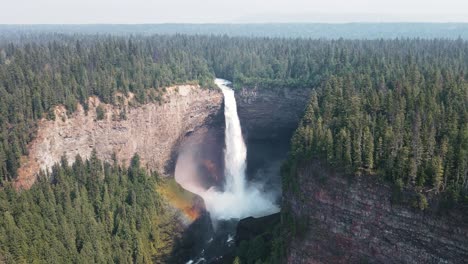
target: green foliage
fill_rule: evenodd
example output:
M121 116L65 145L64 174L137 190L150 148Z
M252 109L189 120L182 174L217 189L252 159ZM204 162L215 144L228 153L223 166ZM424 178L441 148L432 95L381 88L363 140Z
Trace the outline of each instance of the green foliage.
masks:
M454 202L462 201L468 192L468 135L467 122L468 118L467 91L467 60L460 61L456 58L444 58L445 63L441 63L430 55L415 47L413 55L392 57L392 67L383 61L377 64L370 62L366 65L357 64L353 67L337 71L326 78L313 94L300 124L292 138L288 167L294 167L299 162L305 164L312 158L326 160L329 164L350 174L360 174L377 175L394 182L400 190L404 188L438 194ZM427 207L427 197L418 197L416 206L423 209ZM458 42L463 53L468 50L468 45L464 42ZM290 174L286 181L294 181L294 175ZM408 46L398 48L405 50ZM312 138L309 131L313 131ZM378 57L372 57L378 61Z
M468 99L468 61L446 53L448 57L433 56L436 52L426 42L409 41L382 41L386 51L381 50L370 43L361 43L368 54L353 55L353 51L360 53L349 41L346 49L339 48L327 55L323 66L334 64L335 68L329 68L317 84L297 129L292 137L290 153L281 170L284 191L298 200L304 194L299 191L298 171L318 159L326 162L335 169L353 175L364 174L368 177L377 177L390 181L393 191L392 202L409 204L418 210L427 210L429 206L428 198L439 198L441 206L449 208L461 203L468 204L468 124ZM282 212L281 233L277 237L272 256L288 247L284 240L297 239L313 226L299 215L289 213L283 203ZM468 42L458 42L461 54L468 54ZM448 46L439 42L438 46L445 50Z
M413 202L413 207L418 208L420 210L425 210L428 206L428 204L427 199L425 195L421 193L418 193Z
M78 102L86 106L88 96L96 95L105 103L116 104L115 92L132 92L140 103L152 100L159 101L164 90L159 88L191 81L212 88L214 75L231 80L237 89L248 88L280 89L284 87L301 89L314 88L303 119L291 142L291 161L285 168L290 176L285 178L286 186L297 187L297 183L291 182L298 164L313 158L320 158L349 173L377 174L393 182L402 181L405 188L421 188L442 194L448 198L463 201L468 189L468 134L467 89L468 43L463 39L451 40L441 39L357 40L272 39L218 36L190 36L184 35L162 36L106 36L47 34L21 34L2 37L0 43L0 141L4 145L0 149L0 182L15 179L21 155L27 154L27 143L33 139L36 121L57 104L64 104L69 112L74 111ZM119 117L126 118L125 111Z
M48 112L47 117L49 120L53 120L54 121L56 120L56 116L54 110L54 109L55 108L51 107Z
M96 158L94 153L90 160L84 161L79 157L71 167L67 165L67 161L62 158L62 164L54 166L51 175L52 183L44 176L29 190L17 192L6 186L0 194L0 255L6 263L136 263L164 262L172 248L173 238L167 234L174 234L175 222L174 215L165 209L164 203L156 191L157 177L148 175L139 165L139 159L136 155L132 160L132 166L127 169L101 162Z
M103 107L100 105L99 104L96 108L96 119L99 120L103 120L105 116L105 112Z
M241 262L239 257L238 256L234 259L233 264L240 264L243 262Z
M137 35L186 34L193 35L245 36L249 37L254 36L261 38L287 38L338 39L342 38L349 39L375 39L416 38L431 39L435 38L452 39L468 39L468 25L464 23L420 23L403 22L399 23L282 23L260 23L246 24L242 23L224 24L180 24L176 23L162 24L124 24L116 25L112 24L66 25L0 25L0 37L13 35L18 38L22 37L17 32L67 33L71 35L92 34ZM5 59L0 52L0 62Z
M26 146L34 136L36 121L47 114L47 118L55 120L53 107L62 103L67 109L68 114L74 112L79 102L87 109L87 100L90 95L98 96L102 102L114 104L116 92L132 92L140 103L146 103L148 90L196 80L208 87L213 87L214 74L210 70L205 60L190 50L190 46L184 37L122 37L100 36L71 36L55 34L22 34L18 39L14 35L0 37L0 52L2 59L0 65L0 141L6 146L15 146L3 149L8 159L0 163L0 168L7 168L0 176L0 182L15 178L20 156L26 154ZM97 107L97 120L104 119L103 108ZM121 113L120 118L125 119L125 113ZM157 96L156 101L161 99Z

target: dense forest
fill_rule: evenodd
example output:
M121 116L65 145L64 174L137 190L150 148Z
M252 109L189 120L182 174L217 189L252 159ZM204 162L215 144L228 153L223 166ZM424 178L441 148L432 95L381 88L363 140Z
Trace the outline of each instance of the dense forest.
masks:
M421 47L420 51L415 50L406 56L395 60L386 56L379 58L374 62L352 65L349 69L331 74L313 92L303 118L291 142L291 156L284 170L292 170L284 182L287 187L294 179L296 166L308 160L319 158L350 174L368 174L381 176L394 183L399 190L405 187L413 189L418 193L417 207L424 209L427 205L427 196L442 193L448 202L468 201L468 115L467 111L468 93L466 44L459 49L452 49L450 43L441 43L434 50ZM446 54L445 58L429 55L434 53Z
M27 145L34 136L36 120L43 118L55 118L51 109L61 103L72 113L80 102L86 109L88 97L93 95L108 103L114 103L116 92L133 92L139 103L158 100L165 87L178 83L197 82L203 87L212 87L214 76L232 80L236 88L261 89L281 89L285 87L311 90L311 97L303 118L291 141L291 153L283 168L284 188L294 188L297 167L314 159L321 159L350 175L364 174L387 180L399 189L413 190L420 197L417 206L423 209L427 206L426 196L441 196L451 203L468 203L468 42L462 39L326 40L175 35L171 36L126 36L39 34L4 35L0 39L0 183L3 189L0 193L0 261L29 263L35 261L56 263L67 262L125 262L163 259L172 244L160 226L171 219L154 189L158 180L140 169L137 156L128 169L101 163L93 156L88 162L79 159L71 166L64 160L28 191L15 192L8 182L15 179L21 156L27 154ZM238 253L241 261L256 259L245 248ZM253 243L264 251L263 243L259 240ZM265 251L260 258L267 259Z
M77 102L87 106L86 101L90 95L99 96L105 103L113 103L115 99L114 95L117 91L134 93L139 102L161 98L155 93L145 93L150 88L158 88L195 80L205 87L212 85L213 74L207 69L207 64L202 58L191 55L188 50L178 48L171 38L155 39L127 39L108 37L81 37L51 36L29 36L26 40L14 43L3 43L0 47L0 181L15 179L21 155L27 154L26 144L34 137L35 121L45 116L54 119L52 107L58 104L64 104L70 112L74 112Z
M156 188L160 181L156 174L152 175L140 168L139 156L134 156L129 168L122 168L115 164L102 163L94 153L89 160L83 160L78 156L75 163L70 166L65 159L54 167L50 175L40 177L38 182L29 190L18 192L7 185L0 193L0 262L5 263L164 263L173 248L177 226L176 215L168 209Z
M35 120L44 117L55 118L49 114L52 106L63 103L71 113L79 102L86 106L88 96L97 95L105 102L113 103L115 91L134 92L139 103L157 99L153 88L162 93L167 85L195 80L205 87L210 87L214 76L233 80L235 87L278 89L284 87L314 90L309 106L293 141L293 155L299 157L320 157L350 172L376 173L403 187L423 188L431 192L448 192L454 200L463 199L467 191L467 113L468 91L467 87L468 43L463 40L425 40L415 39L393 40L326 40L247 38L178 35L172 36L127 37L49 34L45 35L30 34L10 41L2 40L0 44L0 181L15 179L20 156L27 153L26 145L33 136Z
M234 23L226 24L197 24L169 23L167 24L124 24L116 25L102 24L98 25L92 24L58 25L0 25L0 37L7 34L17 36L26 33L47 33L80 34L144 35L165 34L212 35L224 35L242 37L262 37L295 38L334 39L342 38L349 39L369 39L420 38L442 38L455 39L459 37L468 40L468 25L464 23L270 23L238 24Z

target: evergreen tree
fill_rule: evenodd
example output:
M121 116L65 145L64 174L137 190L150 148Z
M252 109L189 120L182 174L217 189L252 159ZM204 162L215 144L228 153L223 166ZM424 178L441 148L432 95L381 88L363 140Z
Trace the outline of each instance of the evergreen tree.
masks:
M364 128L363 141L363 156L364 166L370 169L372 169L374 165L374 140L369 128L370 127L366 127Z

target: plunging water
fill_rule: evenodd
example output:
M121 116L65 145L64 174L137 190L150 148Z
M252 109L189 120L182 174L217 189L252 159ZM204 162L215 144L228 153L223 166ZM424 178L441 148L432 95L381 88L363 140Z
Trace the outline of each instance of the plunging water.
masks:
M226 181L225 192L235 193L241 196L245 188L245 178L246 158L247 150L243 138L240 123L237 112L237 108L233 90L226 86L226 81L217 78L216 83L221 89L224 95L224 101L225 107L224 111L225 115L225 143L226 147L225 152L225 175Z
M258 186L248 186L246 182L246 154L247 152L243 137L239 118L237 112L236 102L233 90L227 86L228 81L221 79L216 79L215 82L222 91L224 96L225 132L225 176L226 182L223 190L217 190L211 187L208 191L201 195L205 201L206 207L213 219L224 220L236 218L238 219L250 216L259 217L277 212L279 209L273 202L274 198L270 195L261 191Z
M214 181L206 181L207 178L216 178L205 170L199 168L204 166L204 158L199 159L205 148L188 145L179 153L175 174L176 181L185 189L197 194L203 198L207 210L211 218L211 223L198 239L198 245L191 255L189 263L204 263L210 259L216 259L234 249L234 237L238 219L251 216L258 217L275 213L279 211L278 206L274 203L277 193L266 192L261 184L246 180L246 165L247 149L243 138L241 126L237 111L237 106L233 90L227 86L230 82L216 78L215 83L222 90L224 97L225 130L224 137L224 182ZM205 186L213 186L208 188Z
M236 102L233 90L227 86L229 82L222 79L216 79L214 83L222 90L224 97L225 133L224 168L225 166L224 175L225 182L221 189L214 186L208 189L202 187L194 176L195 172L189 168L197 166L188 166L194 162L190 159L190 155L179 155L178 161L176 167L176 181L186 189L199 195L203 198L207 210L214 221L219 220L239 219L251 216L258 217L272 214L279 211L278 207L274 202L275 198L273 194L268 193L262 190L262 186L246 181L246 159L247 151L242 134L241 124L238 116Z

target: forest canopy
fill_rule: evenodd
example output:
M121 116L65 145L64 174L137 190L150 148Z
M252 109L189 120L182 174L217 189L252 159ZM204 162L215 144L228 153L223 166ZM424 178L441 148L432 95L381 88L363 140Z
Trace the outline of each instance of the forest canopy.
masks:
M468 42L461 39L436 39L344 40L260 38L217 36L160 35L146 36L122 36L19 33L10 39L1 38L0 46L0 181L15 179L21 155L27 154L27 144L34 136L36 120L44 117L53 118L49 113L52 107L63 103L71 113L79 102L85 106L87 98L92 95L99 96L104 102L113 103L115 92L134 92L139 102L143 103L154 99L146 92L151 88L163 90L166 86L196 80L203 88L212 86L214 76L232 80L236 88L280 89L284 87L313 90L309 105L292 143L292 154L299 159L306 157L319 157L350 172L370 171L392 181L397 185L449 193L456 201L467 195L467 162Z
M70 166L65 158L52 168L51 174L41 176L38 181L31 189L18 192L10 186L6 186L0 193L0 262L5 263L166 263L176 243L180 220L174 210L171 210L155 188L162 183L156 174L150 174L140 167L139 156L134 156L128 169L115 164L101 163L94 152L89 160L84 160L78 155L74 164Z
M286 23L224 24L193 24L169 23L167 24L126 24L114 25L110 24L52 25L0 25L0 35L16 36L27 33L95 34L132 35L147 35L161 34L216 35L220 36L225 35L233 37L271 37L294 38L337 39L341 38L350 39L369 39L424 38L428 39L439 38L455 39L460 37L468 40L468 24L464 23L335 23Z

